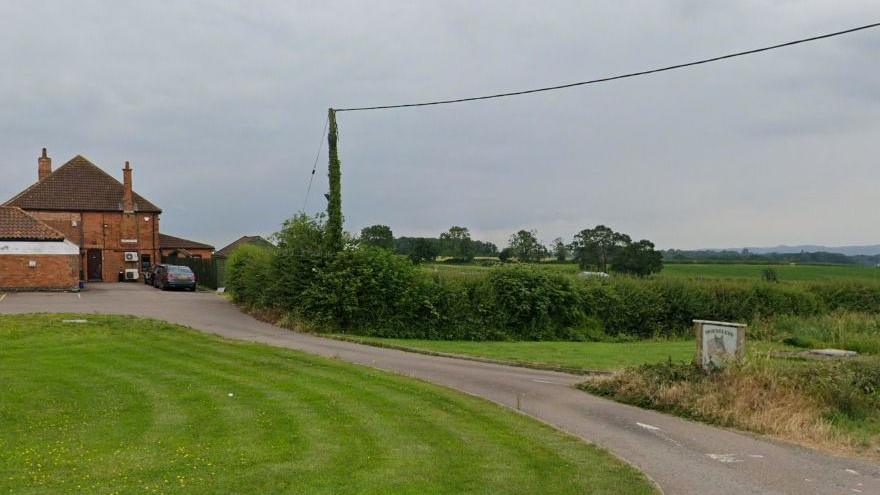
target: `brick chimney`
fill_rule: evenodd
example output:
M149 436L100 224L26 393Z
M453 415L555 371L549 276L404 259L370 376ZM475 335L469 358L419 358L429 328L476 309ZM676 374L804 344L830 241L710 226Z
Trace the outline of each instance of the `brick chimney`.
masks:
M132 170L127 160L123 171L124 175L124 179L123 183L124 187L123 200L123 208L124 212L134 212L134 204L132 186Z
M52 163L51 158L47 156L47 149L42 147L42 155L38 159L38 181L43 179L52 173Z

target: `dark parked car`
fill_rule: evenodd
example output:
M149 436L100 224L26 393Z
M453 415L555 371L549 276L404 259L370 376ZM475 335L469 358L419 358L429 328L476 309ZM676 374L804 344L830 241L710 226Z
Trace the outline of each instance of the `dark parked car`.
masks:
M154 281L155 279L155 274L159 267L165 266L161 264L156 264L144 270L143 275L143 279L145 284L150 285L155 285Z
M153 285L163 290L181 288L195 291L197 286L197 277L190 268L186 266L170 265L156 265L153 275Z

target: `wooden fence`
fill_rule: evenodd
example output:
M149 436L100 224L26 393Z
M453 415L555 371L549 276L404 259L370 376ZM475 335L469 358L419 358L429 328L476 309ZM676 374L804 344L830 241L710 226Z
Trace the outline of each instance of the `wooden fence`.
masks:
M225 259L213 257L207 260L196 258L180 258L172 256L162 258L162 262L167 264L176 265L187 266L196 274L199 285L213 289L224 286L225 282Z

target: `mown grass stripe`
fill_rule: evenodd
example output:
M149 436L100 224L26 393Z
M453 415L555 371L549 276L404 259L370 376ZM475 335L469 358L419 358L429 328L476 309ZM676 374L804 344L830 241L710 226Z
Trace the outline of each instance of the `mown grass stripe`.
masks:
M453 494L466 493L518 494L533 493L652 493L652 487L641 475L600 450L488 402L400 376L258 344L234 343L154 321L89 315L92 323L71 328L46 316L0 317L0 376L14 397L0 402L0 417L5 422L0 434L0 447L0 493L82 492L181 493ZM67 418L62 430L46 424L58 418ZM42 416L37 412L42 403L52 405Z

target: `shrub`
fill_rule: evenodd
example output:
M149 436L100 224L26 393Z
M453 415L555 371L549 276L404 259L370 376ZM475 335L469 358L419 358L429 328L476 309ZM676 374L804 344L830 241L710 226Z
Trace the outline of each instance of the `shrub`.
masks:
M300 295L312 285L318 273L325 270L330 258L324 251L325 241L325 224L323 216L311 217L304 214L300 214L285 222L281 231L274 236L277 246L272 262L271 273L272 282L268 294L273 306L296 314L300 305Z
M303 315L319 324L336 327L345 331L356 331L381 335L401 329L406 322L412 319L416 303L413 299L416 274L411 262L386 250L372 247L358 247L341 251L327 261L326 265L315 271L310 283L304 287L298 296L297 306Z
M830 310L839 310L869 312L880 312L880 285L849 282L824 282L809 284L808 289L823 301Z
M272 260L274 256L270 250L264 247L255 245L243 245L234 251L227 260L227 288L232 295L234 301L255 307L262 307L271 303L265 296L270 289Z
M773 268L766 268L762 270L762 279L766 281L775 283L779 282L778 272Z
M487 317L487 323L514 338L528 340L541 340L557 338L566 329L579 326L585 322L585 315L580 305L579 295L569 278L525 267L507 267L491 271L483 298L479 301L482 311Z
M665 309L661 294L654 285L646 284L634 279L623 278L612 282L592 282L587 298L591 313L603 322L605 331L612 335L627 334L642 337L649 337L662 332L662 324Z
M593 279L581 280L582 305L586 314L594 316L603 322L606 333L614 335L625 334L643 337L689 333L694 319L714 319L749 322L756 317L782 315L813 315L821 313L824 309L822 301L813 293L801 287L743 281L700 281L696 280L642 279L626 277L616 277L611 279L601 280Z

